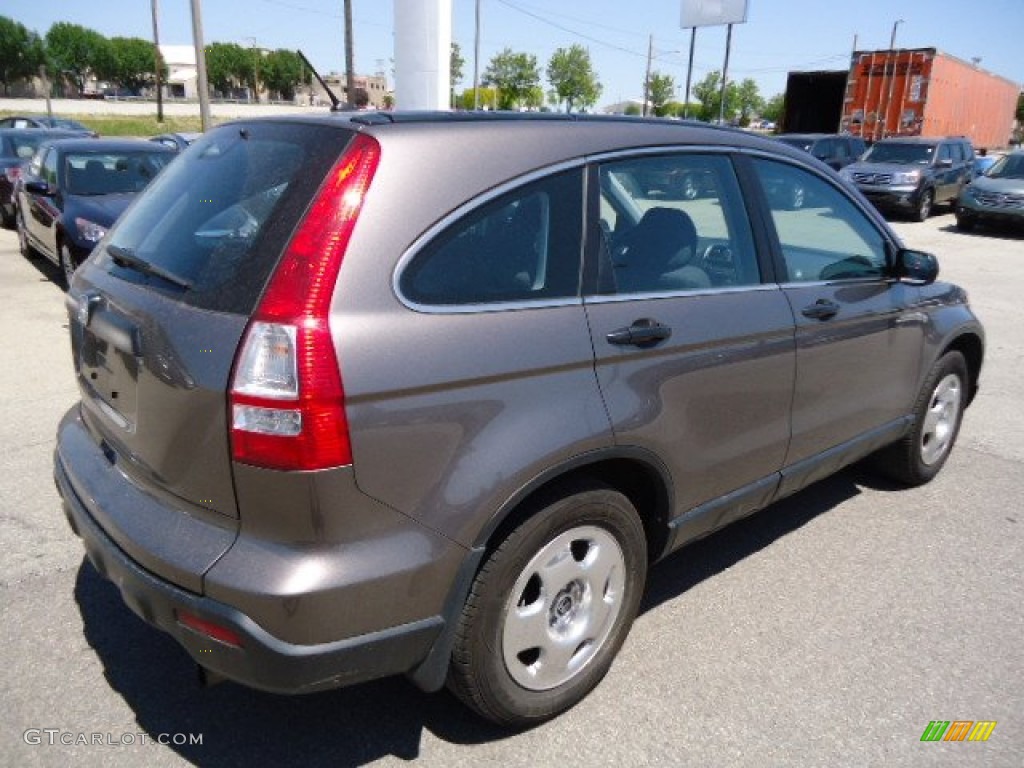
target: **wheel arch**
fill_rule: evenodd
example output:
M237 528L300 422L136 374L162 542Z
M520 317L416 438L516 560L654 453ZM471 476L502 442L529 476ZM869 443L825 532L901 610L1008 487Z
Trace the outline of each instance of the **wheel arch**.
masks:
M984 357L984 343L979 335L969 332L965 332L950 340L943 350L939 357L951 351L960 352L964 357L968 370L968 396L966 406L972 402L979 388L980 372Z
M620 492L629 500L637 511L645 532L649 561L654 562L664 554L669 541L668 517L672 495L668 469L656 456L645 449L619 446L578 456L556 467L550 468L522 487L502 505L478 534L474 547L494 548L512 530L543 506L545 502L572 489L601 484Z

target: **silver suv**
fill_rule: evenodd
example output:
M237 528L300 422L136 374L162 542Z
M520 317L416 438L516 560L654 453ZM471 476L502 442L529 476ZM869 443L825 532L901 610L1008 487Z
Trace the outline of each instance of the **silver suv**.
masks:
M905 484L925 483L943 467L979 381L984 335L960 288L937 282L935 257L905 248L875 211L809 154L740 131L652 120L550 117L375 114L244 121L216 128L192 144L135 202L76 273L67 296L74 363L82 396L59 425L54 472L67 514L97 570L116 583L130 609L174 637L213 679L223 677L272 692L307 692L403 672L426 691L448 686L475 711L499 723L522 724L554 716L582 699L607 672L638 611L648 566L692 541L868 455ZM712 179L704 198L667 200L637 180L687 173ZM798 184L814 203L792 211L767 191Z
M857 162L842 168L841 175L853 183L880 210L907 213L916 221L925 221L936 205L954 206L962 189L974 176L975 155L970 141L963 137L934 138L898 137L879 140Z

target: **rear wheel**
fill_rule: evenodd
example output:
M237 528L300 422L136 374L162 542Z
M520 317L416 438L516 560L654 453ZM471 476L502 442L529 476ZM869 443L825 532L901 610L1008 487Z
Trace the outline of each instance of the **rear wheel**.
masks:
M485 561L473 585L458 626L448 681L449 687L464 703L489 720L506 725L522 725L547 719L577 704L603 678L622 644L637 613L646 575L646 544L643 528L634 507L622 494L607 488L575 489L549 499L538 512L514 529Z
M961 353L952 350L935 362L926 380L916 403L913 415L914 420L912 429L903 439L878 453L876 464L884 473L901 482L913 486L924 484L936 476L949 456L958 434L967 400L968 380L966 362Z

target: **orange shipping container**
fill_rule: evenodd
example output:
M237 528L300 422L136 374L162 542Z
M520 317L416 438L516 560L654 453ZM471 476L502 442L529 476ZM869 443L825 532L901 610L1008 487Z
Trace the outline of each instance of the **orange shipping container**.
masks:
M1008 143L1012 130L1020 85L932 48L921 49L866 51L854 52L846 88L840 129L873 141L888 136L935 136L964 135L971 139L976 147L1003 147Z

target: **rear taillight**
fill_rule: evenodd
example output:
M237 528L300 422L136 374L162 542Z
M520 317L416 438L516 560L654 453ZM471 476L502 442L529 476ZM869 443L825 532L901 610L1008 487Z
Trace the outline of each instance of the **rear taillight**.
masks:
M232 452L234 460L262 467L286 470L312 470L351 464L352 460L340 370L329 326L329 309L337 276L365 195L379 161L380 147L374 139L358 134L331 171L292 238L247 329L237 357L230 396Z

